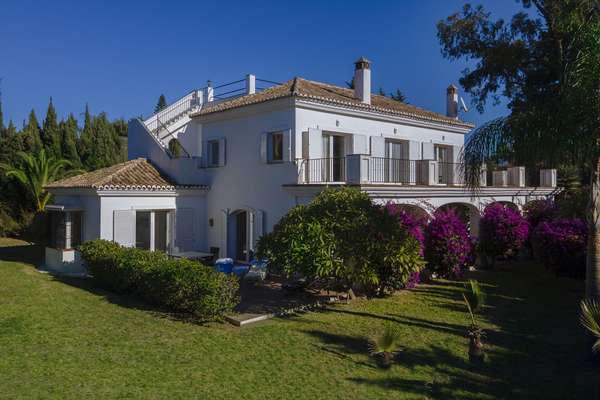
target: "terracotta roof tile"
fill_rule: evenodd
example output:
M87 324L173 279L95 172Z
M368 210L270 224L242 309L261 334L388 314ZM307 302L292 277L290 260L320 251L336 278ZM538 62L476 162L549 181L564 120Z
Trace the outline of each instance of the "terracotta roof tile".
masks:
M345 107L404 117L417 120L436 122L448 125L469 128L473 128L473 124L455 119L383 96L379 95L371 95L371 104L364 104L354 96L354 90L296 77L282 84L268 88L258 93L239 97L210 105L195 113L191 116L200 116L286 97L295 97L322 103L344 106Z
M139 158L111 166L53 182L45 186L49 189L56 188L90 188L104 190L170 190L180 187L163 175L144 158Z

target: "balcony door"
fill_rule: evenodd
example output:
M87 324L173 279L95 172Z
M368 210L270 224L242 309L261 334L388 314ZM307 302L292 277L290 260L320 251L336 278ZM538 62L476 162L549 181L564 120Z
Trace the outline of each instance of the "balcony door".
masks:
M385 182L398 183L407 183L409 175L408 146L406 142L395 140L386 140L386 155L387 165L385 170L386 174Z
M438 161L438 183L444 184L448 184L450 180L452 164L452 148L448 146L436 145L434 149L435 160Z
M345 140L344 136L327 134L323 134L323 163L322 174L323 181L330 182L340 182L345 181Z

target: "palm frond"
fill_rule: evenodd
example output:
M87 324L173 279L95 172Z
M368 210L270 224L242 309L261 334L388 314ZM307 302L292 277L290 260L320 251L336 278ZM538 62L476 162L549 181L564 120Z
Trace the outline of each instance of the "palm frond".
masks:
M369 352L372 354L377 354L386 352L390 353L397 350L401 342L402 336L400 331L392 324L388 324L382 333L373 337L369 341Z
M509 122L507 117L501 117L488 122L471 132L460 156L461 160L461 166L466 186L471 190L477 192L480 187L480 177L486 162L496 157L507 150L511 148L512 144L510 136Z
M597 338L597 339L592 348L593 352L600 352L600 304L597 300L593 299L588 299L581 302L581 309L580 320L583 326L593 335Z

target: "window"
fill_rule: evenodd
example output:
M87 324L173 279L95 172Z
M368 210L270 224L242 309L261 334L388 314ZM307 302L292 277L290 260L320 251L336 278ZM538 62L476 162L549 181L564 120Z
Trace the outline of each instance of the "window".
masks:
M283 135L281 132L271 133L271 148L270 161L274 162L278 162L283 161Z
M220 165L220 161L219 156L220 154L219 143L218 139L213 141L209 141L208 144L208 165L211 166L216 166Z
M78 211L74 211L70 213L71 219L71 224L70 226L71 230L70 234L71 248L74 248L80 245L82 241L82 212Z
M169 222L169 211L161 210L156 210L152 211L135 211L135 247L143 249L157 251L169 251L169 235L168 230Z
M136 229L135 233L136 247L149 250L150 248L150 224L151 212L141 211L136 211Z

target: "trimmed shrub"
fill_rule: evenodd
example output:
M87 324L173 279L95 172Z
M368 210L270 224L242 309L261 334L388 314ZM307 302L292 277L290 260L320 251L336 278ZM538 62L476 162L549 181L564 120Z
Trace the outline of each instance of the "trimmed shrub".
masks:
M190 314L202 321L219 320L236 306L239 301L238 293L239 285L237 278L216 272L211 268L194 261L182 259L169 259L164 253L123 247L113 242L102 240L95 240L84 243L80 249L89 271L97 283L104 288L119 293L136 295L150 303L168 308L173 311Z
M541 222L532 233L532 241L535 257L543 263L545 267L554 271L559 275L582 279L585 278L585 271L588 229L586 223L582 219L574 218L560 218L558 219Z
M516 255L517 251L523 246L527 239L529 234L529 224L519 211L512 208L504 204L496 202L487 206L480 221L480 225L479 248L482 254L487 257L489 262L493 265L496 257L501 256L507 257Z
M310 280L322 278L332 278L346 286L361 289L370 294L382 295L388 291L402 287L407 283L412 273L421 269L424 263L419 256L419 248L418 243L397 220L384 209L373 204L367 194L355 188L325 189L308 205L295 207L285 216L279 222L271 233L263 236L258 243L257 257L269 259L269 266L272 271L281 272L288 276L298 273Z
M433 218L425 229L425 244L424 255L428 265L428 269L443 277L456 278L462 277L464 271L473 258L473 243L466 225L452 208L438 210L433 214Z

